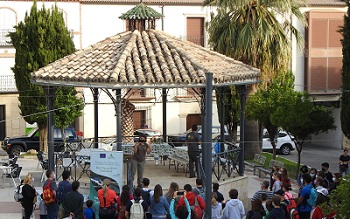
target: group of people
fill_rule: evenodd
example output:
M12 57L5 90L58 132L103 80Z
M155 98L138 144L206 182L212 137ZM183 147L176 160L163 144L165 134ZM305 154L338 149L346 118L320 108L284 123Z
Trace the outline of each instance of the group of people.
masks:
M317 169L304 166L300 169L301 173L297 176L297 181L299 188L298 197L294 197L291 193L292 188L287 169L277 167L273 167L273 173L270 182L266 180L262 182L260 190L256 192L252 198L252 209L247 214L247 219L254 218L279 219L330 219L335 218L336 212L334 211L327 215L322 212L322 205L329 205L329 199L328 195L339 186L342 176L342 172L332 174L329 170L329 163L326 162L321 164L321 169L319 172ZM350 159L344 161L341 156L339 163L344 166ZM347 156L347 150L344 150L344 156Z

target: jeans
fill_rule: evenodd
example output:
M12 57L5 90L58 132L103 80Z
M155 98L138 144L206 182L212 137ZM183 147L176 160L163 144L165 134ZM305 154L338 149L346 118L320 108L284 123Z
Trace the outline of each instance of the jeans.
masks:
M143 174L144 172L145 161L139 162L133 159L132 158L131 169L132 181L134 181L134 178L137 170L137 185L142 187Z
M47 219L57 219L58 211L59 207L57 203L55 202L56 203L48 204L46 205L47 209Z
M340 167L339 169L339 173L341 173L343 177L349 173L349 167L347 168L344 170L343 171Z
M197 175L198 178L198 159L199 153L195 152L188 152L189 160L189 167L190 177L195 177ZM195 166L196 171L196 175L194 171L194 166Z

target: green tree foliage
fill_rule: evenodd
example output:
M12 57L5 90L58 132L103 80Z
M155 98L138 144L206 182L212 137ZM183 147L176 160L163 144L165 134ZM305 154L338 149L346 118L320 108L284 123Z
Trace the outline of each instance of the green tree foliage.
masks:
M16 31L10 34L12 43L16 50L15 61L15 65L12 69L15 75L16 85L19 92L19 97L21 114L28 123L32 124L37 122L40 132L40 149L47 151L47 143L46 139L47 133L47 114L44 113L47 109L46 89L41 86L35 85L30 82L31 77L30 73L35 71L44 66L75 51L74 44L66 27L62 14L55 5L50 11L43 6L39 11L35 0L29 14L27 12L23 21L14 27ZM81 110L83 106L82 100L76 97L76 92L74 88L67 88L59 87L55 90L54 97L56 97L54 108L61 109L55 112L55 125L61 127L72 123L76 117L81 115Z
M334 118L330 109L326 109L325 107L316 105L312 102L308 94L295 91L293 95L286 95L281 101L279 106L273 114L272 113L271 119L272 123L279 127L281 127L290 134L294 136L294 140L298 154L298 162L296 170L296 174L297 176L300 168L300 162L301 154L305 140L312 134L316 135L323 132L327 132L328 130L336 128L334 124Z
M272 122L272 116L278 108L282 103L284 98L289 95L294 95L294 76L292 72L288 71L288 72L278 74L271 82L269 86L265 89L260 89L248 99L246 108L247 114L247 118L257 120L267 129L269 135L269 139L273 148L273 159L277 158L276 157L276 137L278 133L278 126Z
M343 90L341 100L341 128L344 135L349 139L350 139L350 16L349 18L350 12L350 4L348 0L346 1L348 8L347 14L344 17L344 25L341 29L340 31L343 35L343 39L341 40L343 48L342 49L343 56L342 63L343 61L342 72L342 78Z

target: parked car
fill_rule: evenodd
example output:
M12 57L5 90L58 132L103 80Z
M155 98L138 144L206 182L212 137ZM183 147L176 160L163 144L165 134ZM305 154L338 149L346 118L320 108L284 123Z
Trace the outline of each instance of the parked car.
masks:
M192 130L191 128L184 133L169 135L168 136L168 142L171 146L176 147L181 146L185 143L187 134L193 131ZM213 126L212 129L212 140L216 139L220 134L220 126ZM197 133L200 135L202 135L202 126L199 125L196 133ZM228 133L225 127L225 139L227 139Z
M294 137L289 135L287 132L283 131L279 131L277 141L276 148L277 152L278 152L284 155L289 155L291 151L295 150L295 145L294 140L293 142ZM267 130L264 130L262 144L263 145L262 147L263 151L272 151L273 149Z
M37 128L32 130L26 135L21 137L6 137L2 143L2 149L6 151L9 155L14 155L18 156L21 152L25 152L31 149L33 149L37 151L39 151L39 131ZM54 128L54 151L58 152L64 150L63 138L62 129L58 128ZM64 130L66 137L66 142L69 143L77 143L81 142L81 141L80 137L78 137L74 128L67 128Z
M147 138L161 139L160 138L162 137L162 133L160 131L151 129L138 129L134 131L134 141L137 142L140 134L143 134L147 136Z

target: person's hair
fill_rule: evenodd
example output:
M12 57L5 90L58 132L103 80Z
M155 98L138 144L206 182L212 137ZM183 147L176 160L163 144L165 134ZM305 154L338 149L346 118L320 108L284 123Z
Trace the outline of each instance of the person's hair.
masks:
M341 179L342 175L343 174L338 173L334 173L334 176L337 182L338 181Z
M238 190L236 189L231 189L229 192L229 197L232 199L237 199L238 197Z
M303 174L302 178L304 182L308 183L308 184L312 182L312 178L311 178L310 174L306 174L308 173L304 174Z
M280 180L281 180L281 174L278 172L276 171L272 174L275 176Z
M308 172L309 170L307 166L305 165L303 165L300 170L303 174Z
M134 197L140 198L142 195L142 189L139 187L137 187L134 191Z
M273 171L277 172L281 169L280 168L279 166L273 166L272 170L273 168Z
M198 127L195 123L193 126L192 124L192 131L197 131Z
M320 193L318 193L318 194L315 205L317 206L322 204L328 201L328 198L322 194Z
M288 171L286 168L281 168L281 178L287 181L289 180L289 176Z
M28 174L23 181L23 184L27 184L31 185L32 183L32 175L30 174Z
M72 189L73 191L77 191L80 186L80 185L79 181L74 181L72 184Z
M348 149L344 149L343 152L348 152Z
M160 202L160 197L164 195L163 194L162 188L160 184L157 184L154 189L154 192L153 197L155 202L158 203Z
M262 193L261 196L261 201L265 201L269 198L268 197L266 193Z
M291 184L289 183L285 183L284 182L283 187L285 190L286 191L291 191L292 189Z
M65 170L62 172L62 176L63 180L67 180L71 175L71 172L69 170Z
M88 208L92 207L93 203L93 201L92 200L88 200L86 201L86 205Z
M279 206L281 201L281 198L278 196L274 196L272 197L272 201L275 205Z
M319 177L325 178L326 176L326 174L322 171L318 171L317 174L318 178Z
M45 174L47 178L51 178L50 177L53 172L53 170L48 169L47 171L46 169L46 174Z
M127 205L130 198L130 189L128 185L124 185L122 188L122 192L121 193L120 198L122 205L126 205L125 206Z
M252 202L252 206L251 210L254 211L262 212L263 211L262 202L260 199L256 199Z
M175 216L180 219L185 219L187 218L189 213L186 208L185 206L178 206L175 212Z
M218 191L219 187L219 183L214 183L213 185L213 189L214 191Z
M315 168L311 168L309 173L312 173L310 172L314 171L316 175L317 172L317 169Z
M196 181L196 185L203 185L203 179L199 178L197 178Z
M105 199L107 196L107 192L109 187L111 183L111 180L107 178L106 177L103 181L103 192Z
M169 189L168 190L167 194L171 199L174 195L174 192L179 190L179 186L176 182L172 182L170 185Z
M185 184L184 189L186 192L191 192L192 190L192 186L189 184Z
M329 163L325 162L320 165L323 167L329 168Z
M266 204L266 208L269 212L270 211L273 209L272 200L271 199L267 199Z
M149 178L143 178L142 182L143 186L149 186L150 182Z
M216 201L218 197L217 193L215 192L213 192L212 195L212 205L215 206L217 205L217 201Z
M316 185L323 186L324 184L324 179L322 177L318 176L316 179Z

